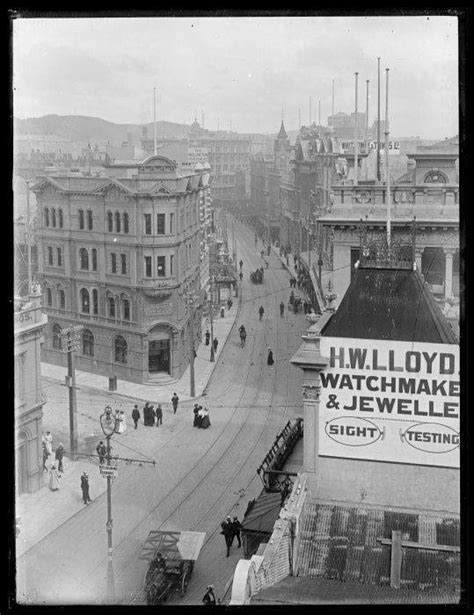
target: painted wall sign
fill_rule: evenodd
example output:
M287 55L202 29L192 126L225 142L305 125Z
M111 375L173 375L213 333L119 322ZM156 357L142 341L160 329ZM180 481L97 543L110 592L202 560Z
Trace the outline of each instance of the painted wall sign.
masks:
M321 374L320 419L320 455L452 467L459 467L459 414L460 408L459 347L454 345L340 338L321 337L321 353L329 359L329 365Z

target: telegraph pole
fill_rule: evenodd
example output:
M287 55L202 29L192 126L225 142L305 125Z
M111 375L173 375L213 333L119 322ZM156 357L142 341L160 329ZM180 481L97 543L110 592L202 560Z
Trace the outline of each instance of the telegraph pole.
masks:
M210 358L210 362L214 362L215 360L214 344L213 343L214 339L213 330L213 287L214 277L215 276L211 275L210 280L210 329L211 341Z
M189 344L190 348L190 396L195 398L195 377L194 360L195 356L194 335L194 309L195 301L197 297L189 292L185 295L185 299L188 310L189 321L190 331L189 330L190 340Z
M378 84L377 107L378 111L377 116L377 164L376 168L377 174L377 180L379 181L381 180L380 167L380 57L377 58L378 64Z
M72 325L62 331L61 335L66 344L66 349L62 351L68 353L68 374L66 377L66 385L69 389L69 412L70 434L70 445L71 459L75 460L78 447L77 422L77 413L76 394L74 353L78 346L79 342L79 335L83 328L82 325Z
M354 155L354 185L357 186L358 184L358 72L355 72L355 124L354 129L355 133L354 138L354 144L355 148Z

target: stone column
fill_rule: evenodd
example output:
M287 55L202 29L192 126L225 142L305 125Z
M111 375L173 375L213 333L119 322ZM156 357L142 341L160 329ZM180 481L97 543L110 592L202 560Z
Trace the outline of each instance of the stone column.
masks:
M444 249L445 257L445 300L452 295L452 287L453 265L453 261L454 249Z
M315 322L317 318L314 313L307 316L311 324L310 329L302 336L304 343L289 362L303 370L303 406L304 410L303 461L303 471L308 473L309 484L311 492L316 495L319 484L319 413L320 373L327 365L330 360L320 355L320 331Z

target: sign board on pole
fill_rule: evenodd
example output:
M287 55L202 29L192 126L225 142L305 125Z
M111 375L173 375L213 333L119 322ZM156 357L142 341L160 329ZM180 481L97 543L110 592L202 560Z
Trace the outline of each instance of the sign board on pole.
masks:
M459 346L450 344L412 343L395 341L321 337L321 353L331 361L321 375L320 416L320 456L362 459L459 468L459 422L460 400L459 361Z
M116 466L104 465L99 465L100 474L104 477L108 477L109 475L114 480L117 476L117 468Z

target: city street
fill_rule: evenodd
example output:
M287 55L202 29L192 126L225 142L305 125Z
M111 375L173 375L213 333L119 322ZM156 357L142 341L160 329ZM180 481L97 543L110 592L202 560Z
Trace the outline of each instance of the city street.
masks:
M237 259L244 262L243 294L241 311L220 356L203 400L210 410L211 428L207 430L193 429L192 401L181 403L177 415L166 412L162 427L152 432L141 427L126 434L127 449L121 448L119 435L114 436L113 443L121 455L139 457L136 451L157 461L156 467L121 465L112 489L114 562L116 599L120 604L143 604L143 581L147 563L139 558L142 546L150 530L192 530L206 532L206 538L185 597L171 600L173 604L200 604L207 584L214 583L217 597L221 597L243 551L233 546L229 559L225 557L224 539L220 534L220 523L227 514L243 516L248 503L261 491L262 486L256 470L277 434L288 420L301 415L301 373L289 364L289 360L301 343L301 335L308 325L301 313L296 316L285 308L284 318L280 317L278 306L282 299L287 307L290 293L287 273L273 252L262 285L249 282L249 273L264 264L260 254L262 243L255 247L253 231L235 221L234 229L237 246ZM31 603L84 604L106 603L107 537L105 525L108 510L104 493L52 532L18 559L18 600ZM237 329L243 322L247 331L246 347L241 348ZM273 350L275 364L271 368L266 363L268 348ZM265 313L260 323L257 310L264 305Z

